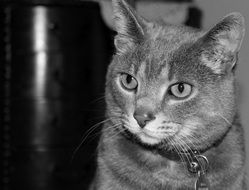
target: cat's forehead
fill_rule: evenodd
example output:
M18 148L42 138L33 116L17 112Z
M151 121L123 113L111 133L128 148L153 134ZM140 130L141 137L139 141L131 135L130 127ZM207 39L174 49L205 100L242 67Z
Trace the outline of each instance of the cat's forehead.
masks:
M182 33L180 38L179 35L179 30L177 34L170 31L168 32L162 32L152 39L148 40L137 49L138 53L132 58L134 59L133 64L135 74L139 73L143 73L147 80L152 80L156 78L166 78L166 74L169 79L175 74L174 71L180 69L173 69L179 67L189 67L186 61L192 58L186 53L187 49L197 40L188 33Z

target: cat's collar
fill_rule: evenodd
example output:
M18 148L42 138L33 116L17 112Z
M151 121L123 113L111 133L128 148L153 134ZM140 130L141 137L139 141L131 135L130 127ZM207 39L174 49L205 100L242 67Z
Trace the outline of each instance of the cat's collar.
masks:
M201 155L205 152L206 152L208 148L207 149L199 150L188 150L184 152L182 151L178 151L174 149L171 150L159 149L157 151L160 155L170 160L178 161L183 162L189 162L194 157L197 155Z

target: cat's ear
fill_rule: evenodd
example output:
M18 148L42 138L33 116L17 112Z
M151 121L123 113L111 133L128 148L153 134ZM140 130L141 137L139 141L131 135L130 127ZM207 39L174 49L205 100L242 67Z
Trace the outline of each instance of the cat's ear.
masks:
M202 63L211 68L215 72L213 73L219 74L224 73L233 69L237 61L237 54L240 49L245 32L245 24L243 16L239 13L232 13L227 15L224 19L212 28L202 39L202 56L201 54Z
M114 18L115 26L117 33L117 34L114 40L115 46L117 50L117 53L120 54L124 53L128 50L133 48L136 44L141 43L144 37L145 33L145 26L146 22L143 18L136 14L135 10L124 0L112 0L114 13Z

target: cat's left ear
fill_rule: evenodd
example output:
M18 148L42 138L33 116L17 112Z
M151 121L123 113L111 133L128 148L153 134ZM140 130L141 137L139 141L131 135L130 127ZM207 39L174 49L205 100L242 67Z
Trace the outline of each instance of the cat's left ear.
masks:
M245 32L245 22L243 16L239 13L232 13L227 15L224 19L212 28L202 39L201 58L202 64L204 64L212 69L214 73L219 74L224 73L233 69L236 64L237 60L237 56L241 46Z
M137 14L135 10L128 4L126 0L112 0L113 7L114 13L114 18L115 26L117 33L114 40L115 46L118 54L121 54L126 52L131 49L138 44L142 42L145 34L145 26L147 21Z

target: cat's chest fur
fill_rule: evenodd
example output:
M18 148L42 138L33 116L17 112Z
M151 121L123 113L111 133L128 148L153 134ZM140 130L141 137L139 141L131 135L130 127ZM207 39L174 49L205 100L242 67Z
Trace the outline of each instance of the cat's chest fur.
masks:
M182 26L164 25L147 21L142 18L129 6L125 0L113 0L114 11L117 34L115 41L116 52L108 69L106 80L106 118L98 148L98 158L96 175L91 187L94 190L166 190L193 190L198 179L198 172L190 173L188 167L197 154L206 157L208 164L208 170L203 173L210 186L209 190L246 190L245 183L244 165L245 157L243 131L239 119L236 100L237 95L235 81L235 70L237 63L237 57L245 31L244 21L242 16L238 13L234 13L227 16L210 30L206 32L196 30Z

